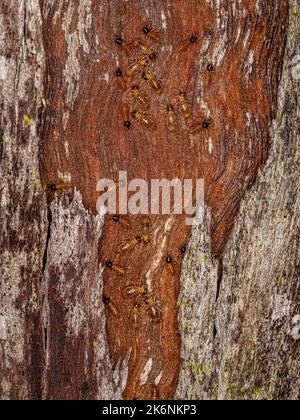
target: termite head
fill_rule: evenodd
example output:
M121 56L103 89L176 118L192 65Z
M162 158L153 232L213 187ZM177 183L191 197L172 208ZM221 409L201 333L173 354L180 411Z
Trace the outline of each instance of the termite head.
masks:
M151 60L155 60L157 57L157 53L156 52L152 52L149 56L149 57Z
M168 264L172 264L173 262L173 260L171 256L169 254L166 258L166 263Z
M147 81L148 79L146 72L143 72L143 76L142 74L143 79Z
M110 299L108 297L104 296L103 297L103 302L106 306L107 305L110 303Z
M160 31L158 29L149 27L145 25L142 30L144 34L150 38L151 38L155 41L159 41L160 39Z
M56 191L56 185L54 184L48 184L47 187L47 189L54 191Z
M171 112L174 111L174 106L173 105L169 103L169 104L166 105L166 108L167 112Z
M193 35L192 37L191 35L190 41L192 44L197 42L198 38L198 37Z
M204 121L202 124L202 125L204 129L208 129L210 125L211 124L207 121Z
M130 121L126 121L125 120L124 125L127 129L130 129L131 127L131 122Z
M180 250L182 254L185 254L187 250L187 246L185 244L183 245L182 245Z
M117 77L121 77L123 74L121 69L119 67L116 71L116 75Z
M123 39L119 37L116 39L116 43L119 45L122 45L123 43Z
M214 70L214 67L212 63L210 63L209 65L208 63L207 69L210 73L211 72Z
M112 268L113 266L113 262L111 260L107 260L105 264L107 266L105 267Z
M141 224L143 227L150 228L151 224L150 218L147 216L142 216L141 220Z
M158 387L156 385L152 385L151 388L151 399L154 400L158 400L160 396L159 393Z

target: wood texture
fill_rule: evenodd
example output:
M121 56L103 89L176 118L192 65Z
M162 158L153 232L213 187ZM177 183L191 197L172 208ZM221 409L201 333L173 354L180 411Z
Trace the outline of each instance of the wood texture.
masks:
M0 243L0 310L1 324L0 347L0 399L39 399L42 395L42 379L41 374L44 362L42 314L42 307L40 299L40 283L43 272L43 258L47 233L47 210L45 198L41 187L38 170L39 160L39 145L36 130L43 82L42 73L44 58L41 40L41 19L37 2L31 2L27 8L24 2L12 2L6 1L1 3L0 38L0 96L1 100L0 187L1 202L0 221L1 228ZM27 126L23 121L23 115L30 115L31 123Z
M143 1L113 2L31 0L27 2L3 2L1 23L5 33L0 60L2 97L1 134L1 216L3 252L1 256L0 389L1 398L93 399L100 398L149 398L152 384L156 381L162 398L181 398L297 398L297 341L287 330L295 331L298 299L295 279L298 235L289 225L297 211L291 211L286 218L286 223L275 237L275 217L287 212L286 193L282 191L281 208L276 207L277 185L282 176L291 191L299 178L295 163L299 156L299 145L284 134L279 118L289 118L288 132L292 133L295 116L287 114L286 109L294 109L296 98L281 97L280 112L272 133L275 144L264 178L243 204L234 234L224 253L241 197L253 182L268 153L271 118L275 115L277 94L288 23L288 3L282 0L272 6L252 1L161 2ZM156 178L205 178L207 204L211 210L203 229L194 232L181 283L178 276L168 276L163 259L168 252L174 256L190 234L181 218L156 217L152 219L155 227L154 244L118 261L129 269L129 277L124 281L103 271L103 259L115 256L115 244L128 235L107 219L104 223L95 213L96 183L102 177L115 178L119 169L129 171L129 177ZM165 92L179 84L193 100L193 119L211 117L212 124L208 131L190 138L182 128L174 137L167 133L163 114L156 98L151 99L159 130L151 133L139 128L124 132L118 107L127 97L117 90L114 74L117 66L125 67L126 60L113 41L120 34L129 40L139 35L145 20L163 29L162 41L158 46L160 55L154 67L165 83ZM147 281L163 303L164 317L160 326L153 326L143 317L144 327L134 334L128 323L128 306L120 292L128 283ZM42 183L71 180L80 192L70 197L63 193L44 195L39 179L38 162L39 146ZM107 318L107 344L102 291L121 309L121 319ZM178 49L193 32L200 40L181 55ZM296 57L292 40L298 38L291 19L288 58ZM292 95L296 85L286 73L281 91ZM270 252L273 241L275 255L283 262L278 267L271 258L266 266L265 253ZM181 352L177 316L177 299L180 287ZM267 316L275 304L284 315ZM139 229L139 218L131 218L134 232ZM292 198L289 205L299 209L299 202ZM208 63L214 63L214 72L207 72ZM291 17L295 15L295 3L291 2ZM13 216L12 223L7 226L7 215ZM270 193L262 206L262 194ZM267 227L268 220L274 220L274 225ZM210 232L214 256L210 251ZM43 109L43 97L48 107ZM287 278L293 279L289 288ZM249 253L249 242L254 241Z
M299 155L299 69L299 7L294 0L290 4L289 35L285 58L285 64L279 94L278 112L271 129L272 147L266 166L261 172L257 180L242 202L233 233L224 253L222 276L218 276L219 271L217 262L211 259L209 227L209 215L203 229L193 232L193 237L183 271L181 282L180 309L180 320L182 339L180 379L176 394L177 398L233 400L299 400L299 319L299 262L300 258L299 249L300 228L299 223ZM218 283L221 291L217 295Z
M83 1L59 4L44 0L42 7L44 43L47 60L45 96L49 106L43 117L42 175L46 183L70 179L82 193L85 205L95 212L97 180L104 178L117 179L119 170L127 170L129 179L193 178L204 179L206 202L212 209L212 228L213 248L217 256L221 254L232 227L239 201L248 185L253 181L259 167L266 157L269 145L268 132L272 111L275 105L278 80L285 41L284 26L287 22L287 3L279 0L276 7L266 7L263 14L255 8L256 1L212 3L190 1L184 4L180 1L155 3L151 1L110 2ZM129 348L133 349L129 367L129 379L125 398L149 398L149 391L163 370L160 392L164 398L171 398L175 391L178 377L180 343L177 328L176 302L179 290L179 275L174 278L168 274L164 263L166 255L178 256L180 246L187 241L189 234L182 218L169 219L160 217L152 219L156 232L153 244L117 261L128 269L128 276L123 280L106 272L104 293L121 309L121 319L108 318L108 334L112 358L115 363L124 358ZM125 68L129 60L115 42L117 35L129 42L142 36L142 26L147 21L162 31L161 42L157 46L159 57L152 67L164 83L164 92L161 99L151 95L151 112L155 117L159 129L153 131L134 126L132 130L124 129L120 108L129 94L118 91L115 75L116 67ZM128 321L128 314L132 305L124 300L122 289L129 284L142 284L147 281L149 287L162 302L164 309L164 319L161 325L153 326L144 318L141 331L134 332ZM167 102L169 93L176 87L186 91L193 104L193 119L175 135L169 134L165 127L165 116L160 103ZM116 260L116 244L129 235L115 228L114 222L105 223L100 258ZM189 136L186 129L194 121L202 121L211 120L211 126L199 135ZM141 375L147 363L153 366L145 387L141 387ZM193 33L198 36L198 42L181 53L180 49ZM133 232L138 232L138 218L130 220L134 226ZM139 81L135 79L126 81L129 87ZM207 66L211 63L215 69L209 73Z
M127 382L127 367L130 350L122 362L113 368L110 361L105 328L105 311L102 299L103 288L102 271L98 263L98 244L102 231L103 221L100 216L94 218L83 206L80 194L76 193L75 197L70 199L63 194L53 201L49 210L51 215L51 230L47 247L47 256L44 270L43 287L44 294L43 317L46 337L45 344L45 361L43 383L43 399L88 399L121 399L123 390Z
M43 119L42 175L46 182L59 182L63 178L70 178L83 195L85 204L95 212L97 195L96 186L99 179L106 178L117 179L119 170L128 170L128 179L141 178L146 180L183 178L204 179L207 204L212 208L213 221L212 232L214 253L220 255L228 238L240 199L255 177L258 169L268 153L270 119L276 105L276 97L285 43L288 6L285 0L278 1L275 6L269 4L260 9L256 1L199 2L192 0L185 3L178 1L169 2L135 1L101 1L55 2L44 0L42 4L44 42L47 64L45 86L45 97L49 104ZM152 68L164 83L164 93L160 100L152 94L152 112L159 128L154 132L137 127L131 130L124 129L120 112L121 103L128 102L128 91L123 96L117 87L115 72L117 67L125 68L129 59L115 43L116 36L122 36L127 43L142 36L142 28L145 21L162 30L161 43L156 46L159 56ZM176 135L166 132L164 114L158 102L167 102L169 93L175 88L181 88L193 101L193 121L211 120L211 127L199 135L189 136L184 125ZM179 51L193 33L198 36L198 41L183 52ZM125 81L130 89L140 78ZM209 63L214 66L213 73L206 70Z

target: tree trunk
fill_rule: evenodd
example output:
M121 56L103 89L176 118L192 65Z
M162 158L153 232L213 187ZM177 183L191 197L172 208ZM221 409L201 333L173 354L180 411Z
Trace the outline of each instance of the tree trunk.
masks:
M299 80L299 7L296 0L271 2L248 0L209 1L93 0L60 1L44 0L3 0L0 7L0 86L1 92L0 195L1 199L0 312L0 399L152 399L154 386L160 399L299 399L300 277L299 233L299 130L297 113ZM129 215L130 232L96 212L97 182L103 178L117 179L119 170L127 170L129 179L205 179L205 212L203 225L189 230L183 216L152 215L152 243L139 246L126 256L116 256L116 243L140 231L140 216ZM153 44L158 56L150 67L163 81L163 93L159 96L143 85L151 101L150 111L158 128L150 130L132 121L131 130L125 129L120 108L126 103L131 85L139 83L140 77L124 78L127 90L120 91L115 73L119 66L124 73L130 59L115 41L120 36L128 43L137 38L147 40L143 26L160 28L160 41ZM141 328L134 329L127 318L134 304L124 296L124 287L134 283L146 286L162 303L162 320L158 323L152 323L143 307ZM177 116L177 131L171 134L166 127L166 106L175 87L186 92L192 103L192 117L185 123ZM109 258L127 269L126 277L114 276L104 263ZM105 295L120 313L114 317L102 301ZM72 188L52 191L46 185L71 183ZM173 257L173 274L166 263L167 254ZM189 133L189 126L199 123L199 133ZM179 256L181 245L188 243L186 256Z

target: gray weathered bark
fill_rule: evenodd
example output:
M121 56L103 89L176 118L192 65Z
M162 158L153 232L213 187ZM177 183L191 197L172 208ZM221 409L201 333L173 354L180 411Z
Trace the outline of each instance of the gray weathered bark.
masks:
M181 372L176 398L251 399L300 399L299 355L300 323L299 266L300 261L299 244L300 179L299 106L299 4L294 0L290 4L290 18L287 49L279 95L278 111L271 130L272 148L267 164L260 173L256 182L243 200L231 239L227 245L221 273L210 254L209 219L203 229L194 232L189 254L186 261L182 277L182 290L179 304L181 328L183 338ZM222 283L216 304L218 282Z
M41 20L37 1L1 3L0 34L1 139L0 152L0 180L1 202L0 222L1 226L0 285L0 315L1 319L0 338L0 394L2 399L17 398L41 398L41 376L36 372L41 372L43 363L42 359L43 351L39 344L42 333L40 293L40 282L43 270L43 258L45 250L48 225L46 199L39 179L39 139L37 133L38 110L41 103L43 76L44 58L41 40ZM23 117L30 113L31 121L23 122ZM34 331L38 331L39 335L34 335Z

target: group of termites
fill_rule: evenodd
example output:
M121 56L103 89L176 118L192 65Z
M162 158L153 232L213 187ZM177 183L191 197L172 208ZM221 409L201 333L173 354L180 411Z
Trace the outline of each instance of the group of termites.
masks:
M142 30L144 39L136 39L127 44L121 37L116 38L116 43L130 59L124 71L119 67L116 71L117 83L120 89L127 94L128 102L122 104L122 113L124 126L129 130L132 126L132 122L137 123L148 129L156 129L155 119L149 112L151 104L149 90L160 97L165 87L160 79L153 70L153 65L158 55L156 48L153 44L160 41L160 30L144 26ZM125 297L133 302L132 306L129 312L129 324L136 329L142 325L142 310L144 309L152 322L157 323L161 321L163 314L161 302L148 290L146 285L136 285L132 284L125 287L124 292ZM168 98L162 105L166 114L166 127L169 132L176 132L178 128L178 114L186 122L192 117L192 105L186 93L181 90L173 89ZM148 246L152 243L151 239L152 223L148 216L141 216L140 227L141 232L117 244L116 249L117 254L129 252L139 246ZM204 129L208 129L211 124L211 120L203 120L189 126L189 134L195 134ZM125 268L107 259L105 263L106 268L121 276L125 276L128 272ZM109 297L103 296L103 302L112 316L119 317L119 310ZM177 262L168 254L165 258L165 265L171 275L175 275L177 271ZM52 192L73 188L68 182L59 184L50 184L46 187ZM130 221L122 216L114 215L111 220L127 229L131 228ZM192 35L182 46L179 51L181 53L197 42L198 36ZM158 399L159 395L157 386L153 385L151 393L153 399ZM187 248L184 243L178 251L178 256L183 257ZM136 77L141 77L139 83L128 83ZM208 64L207 71L211 72L215 69L212 64ZM118 184L114 183L113 188L119 188Z
M155 294L149 292L146 285L133 285L135 284L125 287L124 294L126 298L133 300L133 305L129 313L129 319L130 325L134 328L138 328L141 326L142 318L141 312L144 308L152 322L157 323L161 321L162 317L162 309L161 302L153 295ZM116 253L121 254L132 251L139 246L147 246L152 243L152 223L150 217L143 215L140 221L140 227L141 231L139 235L135 235L132 237L122 241L116 245ZM127 274L127 270L123 267L109 260L105 262L107 269L114 271L117 275L124 276ZM131 225L129 220L123 216L115 215L112 217L112 221L130 230ZM113 304L109 298L105 296L104 299L104 303L107 307L111 315L115 317L119 316L118 308ZM165 259L166 266L172 275L176 274L177 270L176 271L177 264L170 255L167 255ZM186 245L182 245L179 253L183 256L186 251Z
M127 93L128 102L122 104L122 113L124 126L130 130L132 126L132 121L138 123L147 129L156 129L156 124L155 119L149 112L151 103L149 92L153 92L160 96L164 89L163 83L153 69L153 64L157 58L158 54L154 43L160 42L160 30L144 26L142 32L146 39L138 38L127 44L121 37L116 38L116 43L130 59L124 71L120 67L116 71L117 82L120 89ZM174 88L165 102L161 103L166 114L166 127L169 132L176 132L178 128L178 115L186 121L191 118L192 112L192 107L191 102L185 92ZM208 129L211 123L211 120L204 120L193 124L189 128L189 134L197 134L201 129ZM199 38L193 34L188 41L183 44L179 51L181 53L185 51L189 46L196 43ZM129 83L132 79L138 77L142 79L137 83ZM214 71L213 64L207 66L207 71Z
M130 311L129 318L130 325L134 328L139 328L141 325L141 310L144 308L153 322L160 322L162 315L162 311L160 301L151 293L149 293L145 285L130 285L124 288L125 297L134 301L132 308ZM141 244L145 244L146 245L151 243L151 222L149 216L143 216L141 219L141 231L140 235L135 235L134 237L121 241L116 247L117 254L122 254L131 251ZM113 263L110 259L106 263L106 267L112 270L119 275L123 276L126 275L127 270L125 268ZM117 215L112 216L112 220L126 228L130 228L131 226L129 219ZM107 306L113 316L118 316L118 309L111 303L109 298L104 297L104 302Z
M145 311L150 321L156 324L162 320L163 315L162 304L153 293L149 291L146 284L130 284L124 288L123 293L126 299L133 302L129 310L128 320L130 326L135 329L139 329L142 325L142 312ZM140 215L140 230L139 234L128 238L122 241L116 245L116 252L118 255L130 252L141 246L151 246L153 243L153 229L152 222L149 216L145 215ZM120 276L127 276L127 269L111 260L106 260L105 265L107 269L112 271ZM129 232L132 226L129 219L124 216L116 215L112 215L111 221ZM110 315L115 318L120 318L119 310L115 303L108 297L104 295L103 301ZM165 258L165 266L171 275L177 274L178 263L168 254ZM161 399L157 384L151 384L151 399L156 400ZM182 245L179 251L179 255L183 257L187 249L186 245ZM114 182L112 188L118 189L119 185Z
M125 297L134 301L134 302L129 314L129 319L130 325L134 328L139 328L141 325L141 309L146 307L146 311L150 317L155 322L159 322L162 316L162 312L160 302L155 298L153 294L149 293L146 286L140 285L130 285L124 288ZM116 250L117 254L122 254L130 251L134 249L139 245L143 243L148 245L151 241L151 222L149 217L145 216L141 220L141 234L122 241L116 246ZM106 267L111 270L112 270L117 274L122 276L126 275L127 271L125 268L112 262L111 260L106 260ZM131 228L130 220L115 214L112 218L113 222L118 224L127 229ZM111 314L115 317L119 317L119 312L115 305L110 300L108 297L104 297L104 302Z

